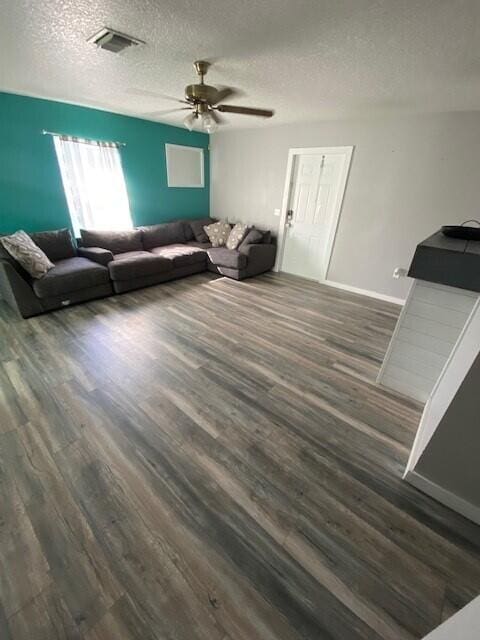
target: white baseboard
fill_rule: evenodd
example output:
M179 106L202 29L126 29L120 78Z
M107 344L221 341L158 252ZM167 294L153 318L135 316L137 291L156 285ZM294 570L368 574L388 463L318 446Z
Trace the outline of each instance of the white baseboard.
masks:
M329 286L337 288L354 293L371 297L395 304L403 306L405 302L405 299L390 296L373 291L359 288L353 286L340 283L332 281L327 279L328 280L321 281L321 283Z
M446 489L443 488L417 472L413 471L407 471L404 476L404 480L416 488L453 510L459 513L476 524L480 525L480 508L474 505Z

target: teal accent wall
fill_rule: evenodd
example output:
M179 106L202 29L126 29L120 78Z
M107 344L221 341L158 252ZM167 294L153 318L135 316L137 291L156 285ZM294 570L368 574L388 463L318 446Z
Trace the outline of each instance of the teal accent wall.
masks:
M10 233L21 228L31 232L71 226L69 214L53 143L52 136L40 134L43 129L76 136L104 140L121 141L127 143L120 150L134 225L152 224L176 219L209 216L209 164L208 153L209 135L198 132L190 132L186 129L84 107L0 92L0 233ZM205 151L205 188L167 188L165 143L202 147Z

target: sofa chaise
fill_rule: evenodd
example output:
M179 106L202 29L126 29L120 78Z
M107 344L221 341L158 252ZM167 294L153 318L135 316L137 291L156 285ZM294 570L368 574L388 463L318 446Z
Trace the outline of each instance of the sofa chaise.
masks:
M211 218L196 220L187 220L140 227L127 231L99 231L83 230L76 246L68 229L28 234L54 264L53 268L39 279L34 279L0 246L0 295L25 318L75 303L141 288L208 270L238 280L265 272L273 268L276 254L276 244L270 232L261 232L262 240L254 243L242 242L236 250L211 246L202 228L212 222Z

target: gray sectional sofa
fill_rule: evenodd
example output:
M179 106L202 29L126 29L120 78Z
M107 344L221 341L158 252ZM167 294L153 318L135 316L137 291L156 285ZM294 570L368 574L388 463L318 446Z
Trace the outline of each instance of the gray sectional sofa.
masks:
M262 239L254 244L243 241L235 251L224 247L212 248L202 227L211 223L211 218L190 221L186 220L142 227L123 232L82 230L80 239L75 244L68 229L29 234L35 242L56 266L39 279L32 279L13 258L0 246L0 296L25 318L64 306L160 283L207 270L236 279L241 279L262 273L271 269L275 263L276 248L275 241L269 232L262 233Z

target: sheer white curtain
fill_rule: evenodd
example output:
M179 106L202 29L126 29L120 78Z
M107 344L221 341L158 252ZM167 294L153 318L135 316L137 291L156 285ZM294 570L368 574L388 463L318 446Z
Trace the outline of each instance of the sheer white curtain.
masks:
M54 142L74 232L78 237L80 228L103 230L119 230L133 228L128 198L118 147L115 143L99 142L64 136L54 136Z

